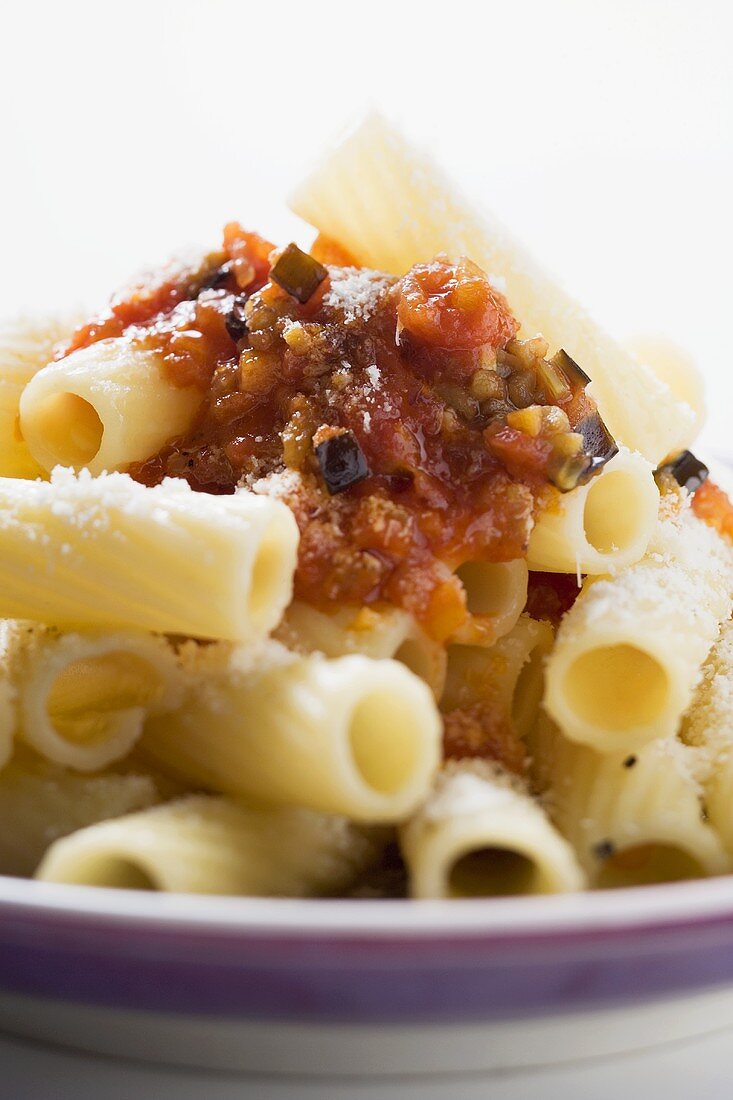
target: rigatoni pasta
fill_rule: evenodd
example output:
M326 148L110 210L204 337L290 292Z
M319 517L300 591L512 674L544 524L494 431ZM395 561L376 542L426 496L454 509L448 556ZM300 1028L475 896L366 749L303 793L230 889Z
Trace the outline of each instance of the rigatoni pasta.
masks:
M234 221L225 226L220 248L144 276L55 347L55 325L8 328L0 339L0 873L33 874L46 883L251 896L449 899L559 893L708 876L733 869L733 633L733 504L689 447L703 411L695 374L677 358L642 350L640 363L599 328L497 225L476 215L431 164L380 119L372 116L301 185L294 206L320 233L309 247L275 245Z

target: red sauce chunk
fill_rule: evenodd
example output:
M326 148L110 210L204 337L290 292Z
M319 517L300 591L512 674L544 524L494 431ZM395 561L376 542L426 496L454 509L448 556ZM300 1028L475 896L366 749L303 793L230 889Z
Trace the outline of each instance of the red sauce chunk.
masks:
M454 571L465 561L508 561L525 555L536 509L552 498L554 469L582 457L583 436L573 429L596 409L582 386L551 365L544 340L517 341L518 320L482 271L467 259L417 265L401 279L352 266L324 265L291 245L283 262L268 242L234 224L226 227L222 250L145 280L75 335L69 350L124 332L160 350L171 383L201 389L201 407L189 431L129 471L149 486L168 476L184 478L198 492L231 493L241 486L279 497L292 508L302 532L295 587L296 597L319 606L390 603L410 610L435 639L447 639L466 619L465 593ZM339 254L320 245L322 259Z
M727 494L709 478L695 492L692 499L692 510L698 517L727 538L733 539L733 504Z

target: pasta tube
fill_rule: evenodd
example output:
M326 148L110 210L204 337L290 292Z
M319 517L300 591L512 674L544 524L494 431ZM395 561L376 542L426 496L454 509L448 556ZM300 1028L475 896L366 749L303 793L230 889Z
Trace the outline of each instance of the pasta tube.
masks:
M446 251L452 258L465 254L498 280L525 334L541 333L554 349L564 348L592 379L590 390L613 437L655 464L688 445L694 437L695 415L688 405L676 399L669 387L616 343L533 260L497 223L476 213L427 156L415 150L377 114L372 114L313 170L291 199L292 210L347 250L362 265L401 274L414 264Z
M528 585L528 569L526 561L519 559L502 563L467 562L458 568L456 572L464 587L469 618L452 637L450 641L472 645L492 645L500 638L510 632L517 622L526 604Z
M639 362L648 366L659 380L667 385L677 399L684 402L693 410L695 417L693 439L699 434L706 420L705 386L702 373L691 355L673 342L660 337L639 336L627 344L629 350Z
M542 698L545 659L552 646L553 634L549 624L532 620L528 615L522 615L512 631L490 648L471 646L453 645L449 647L446 685L441 701L442 711L448 712L458 708L467 708L482 702L490 703L494 712L507 718L520 737L524 737L532 727Z
M541 808L520 785L509 780L497 767L487 762L474 760L448 763L436 782L435 789L419 812L401 830L401 847L409 870L411 894L417 898L476 897L574 891L583 888L583 875L570 846L555 829Z
M296 804L368 822L395 822L407 816L427 793L440 757L441 722L428 687L398 662L352 655L330 660L315 655L299 658L272 642L258 651L185 645L181 652L182 668L191 692L177 712L149 720L142 744L152 757L193 783L229 794L252 797L273 804Z
M588 483L554 499L551 506L539 513L530 537L527 560L531 569L542 571L597 575L614 573L638 561L645 553L655 526L659 505L659 494L650 464L639 455L621 451L602 471Z
M50 483L0 479L0 615L61 626L148 630L227 639L252 639L275 627L291 595L298 537L294 516L282 502L243 492L225 498L192 492L183 481L170 480L153 489L141 486L122 473L93 478L85 471L76 478L70 471L56 470Z
M160 799L152 777L142 773L119 774L114 772L101 775L81 776L37 757L29 751L20 749L0 775L0 874L29 876L33 874L49 845L55 840L99 821L113 818L152 806Z
M722 625L720 637L712 650L703 670L703 676L694 700L684 720L681 732L682 739L697 751L698 764L697 773L703 785L708 818L712 827L718 832L730 856L733 856L733 624L730 620Z
M547 665L545 706L553 719L570 739L592 745L604 752L630 751L655 738L675 736L681 717L690 703L703 663L718 633L719 623L730 615L733 572L731 552L720 537L686 510L674 515L668 503L664 505L646 557L612 579L600 579L586 585L576 603L565 616Z
M320 652L331 658L357 653L376 659L392 658L404 664L430 686L436 698L442 691L445 679L445 646L431 639L408 612L398 608L344 607L332 612L325 612L301 601L293 601L288 608L275 636L289 648L302 653Z
M127 755L141 734L146 714L163 712L178 703L181 693L173 651L165 639L145 634L61 635L41 629L32 633L17 662L15 685L18 695L20 737L46 759L83 772L98 770Z
M129 336L101 341L76 351L39 371L26 386L20 399L20 428L31 454L42 468L49 471L58 465L89 469L94 474L123 469L154 454L170 439L183 433L190 423L201 401L201 392L195 387L179 388L167 380L164 361L160 352Z
M202 894L243 895L311 896L335 893L348 887L366 867L375 861L381 848L374 839L345 820L302 809L256 809L223 797L198 795L84 829L54 843L36 873L42 881Z
M548 807L557 825L572 844L593 888L603 888L650 884L724 873L728 862L719 837L705 820L700 789L695 779L692 752L673 737L651 743L632 755L615 753L601 754L586 746L574 745L559 736L553 747L552 783L548 796Z
M72 324L56 318L21 318L0 325L0 476L26 478L36 478L43 471L32 456L20 431L19 418L20 399L24 388L31 378L53 358L55 345L71 333Z

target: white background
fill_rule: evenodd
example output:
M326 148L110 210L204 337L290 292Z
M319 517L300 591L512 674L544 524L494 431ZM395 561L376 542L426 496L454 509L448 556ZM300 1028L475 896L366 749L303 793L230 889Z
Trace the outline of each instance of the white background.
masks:
M730 327L733 177L733 17L727 0L557 0L543 3L526 0L338 3L276 0L119 0L115 4L5 0L0 9L0 300L2 312L98 303L133 270L189 243L215 243L223 222L234 217L280 241L298 232L283 199L320 146L369 105L378 105L436 153L465 188L497 211L620 338L639 332L666 333L694 352L713 389L707 443L733 455L733 435L728 425L733 383ZM127 1096L121 1075L91 1085L91 1062L16 1059L9 1045L2 1062L26 1076L12 1096L62 1096L31 1081L35 1065L102 1096ZM601 1084L564 1095L613 1096L619 1083L647 1073L638 1059L622 1074L603 1073ZM684 1070L665 1054L656 1079L672 1090ZM722 1081L710 1066L695 1095L723 1096ZM186 1092L179 1083L175 1095L247 1096L236 1087ZM131 1075L129 1089L142 1089L140 1075Z

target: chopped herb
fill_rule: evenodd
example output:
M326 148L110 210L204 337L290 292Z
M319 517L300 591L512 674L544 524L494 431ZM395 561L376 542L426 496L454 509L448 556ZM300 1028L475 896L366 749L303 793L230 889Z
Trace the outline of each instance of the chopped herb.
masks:
M594 845L593 849L593 853L598 859L605 860L610 858L614 855L616 848L614 842L609 839L606 839Z
M271 269L270 278L289 294L294 297L302 304L308 301L328 275L327 269L311 256L303 251L295 244L291 243L282 252Z
M630 768L636 765L637 761L637 757L634 755L629 755L623 762L623 766L626 768Z
M658 468L657 474L665 473L671 475L680 487L687 489L689 493L694 494L706 480L709 474L708 469L689 449L681 452L672 460Z
M225 326L230 337L236 343L247 335L248 329L245 311L246 303L246 299L242 297L235 297L231 307L225 318Z
M351 432L347 431L324 441L314 449L328 492L333 495L339 493L360 482L370 475L366 459L356 439Z

